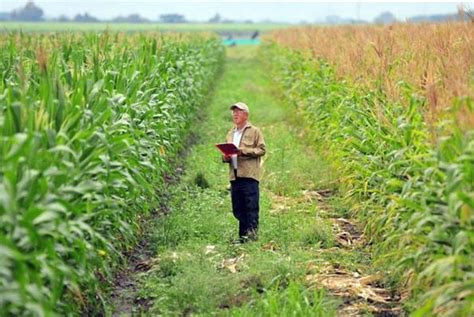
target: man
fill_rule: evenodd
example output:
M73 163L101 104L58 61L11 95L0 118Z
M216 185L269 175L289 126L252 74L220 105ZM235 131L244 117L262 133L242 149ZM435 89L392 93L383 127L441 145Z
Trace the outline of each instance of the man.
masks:
M248 122L249 114L249 108L245 103L239 102L231 106L234 127L228 133L226 139L227 143L232 143L239 148L238 154L228 156L224 154L224 161L229 163L229 174L231 185L232 208L234 216L239 220L239 237L241 242L245 242L250 239L254 241L257 237L257 233L259 221L259 184L261 169L261 158L266 152L264 139L260 130L252 125Z

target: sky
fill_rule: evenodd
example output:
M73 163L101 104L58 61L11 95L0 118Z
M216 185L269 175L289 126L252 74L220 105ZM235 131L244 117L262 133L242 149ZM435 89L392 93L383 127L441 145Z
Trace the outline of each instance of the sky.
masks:
M77 14L86 12L100 19L110 19L121 15L124 16L135 13L152 20L157 20L161 14L178 13L184 15L187 20L201 22L206 21L218 12L222 18L238 21L251 20L255 22L261 22L267 20L292 23L309 22L324 22L327 16L336 15L342 18L361 19L371 21L382 12L389 11L394 14L397 19L403 21L412 16L421 15L456 13L457 7L461 4L470 9L474 9L474 0L461 2L457 1L416 2L412 1L391 2L387 1L368 1L346 2L335 1L329 2L313 1L191 1L141 0L137 1L123 0L35 0L35 4L44 10L46 17L58 17L62 15L73 17ZM0 0L0 12L8 12L23 6L29 1L25 0Z

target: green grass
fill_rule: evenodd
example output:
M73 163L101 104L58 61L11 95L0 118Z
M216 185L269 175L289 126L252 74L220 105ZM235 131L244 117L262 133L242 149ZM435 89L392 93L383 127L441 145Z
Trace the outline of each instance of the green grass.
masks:
M0 22L0 32L7 31L40 32L53 32L76 31L101 32L106 30L116 32L166 32L170 31L183 32L235 31L258 31L263 32L288 27L288 24L253 23L255 24L244 23L222 24L198 23L178 23L174 24L158 23L145 23L141 24L123 23L109 23L105 22L97 23L86 23L68 22L64 23L52 22L5 22Z
M337 187L336 175L328 171L328 165L311 149L290 110L281 102L257 56L257 48L232 48L227 51L227 63L208 108L202 110L205 120L194 127L194 132L200 135L200 140L187 155L186 172L179 183L168 188L172 198L169 202L170 213L156 224L153 235L153 243L156 247L155 266L141 277L138 298L152 303L149 314L178 315L193 314L235 316L267 316L292 314L296 316L333 316L339 303L322 289L312 289L305 280L309 266L323 266L334 261L341 267L354 268L364 272L368 266L365 253L340 251L319 254L318 250L330 247L335 243L329 220L316 202L302 201L302 190ZM223 164L214 144L222 141L228 129L232 126L229 106L236 101L246 102L250 108L250 122L262 128L268 149L264 164L265 170L261 183L261 207L259 240L241 246L230 243L237 238L237 222L232 215L228 182L227 165ZM283 210L277 208L279 198L288 199L288 208ZM210 187L202 188L197 185L204 182ZM231 259L239 259L235 266L230 263Z

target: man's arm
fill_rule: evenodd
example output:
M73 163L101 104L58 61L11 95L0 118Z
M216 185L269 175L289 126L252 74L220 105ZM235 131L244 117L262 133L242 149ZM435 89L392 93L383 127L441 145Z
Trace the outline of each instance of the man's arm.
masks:
M264 140L263 135L259 129L257 129L256 134L256 146L251 148L241 148L241 154L242 158L248 157L249 158L253 158L265 155L266 151L266 146Z

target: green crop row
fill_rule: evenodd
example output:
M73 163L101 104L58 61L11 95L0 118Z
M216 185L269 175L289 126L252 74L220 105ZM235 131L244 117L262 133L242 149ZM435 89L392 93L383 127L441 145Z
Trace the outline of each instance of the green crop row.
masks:
M123 252L132 248L140 231L140 219L158 207L160 191L168 174L174 173L170 162L182 148L189 123L203 104L213 81L223 62L223 49L218 40L203 35L194 37L178 36L161 37L152 35L90 34L28 35L15 33L0 36L0 315L62 315L97 314L105 302L107 285L114 270L121 262Z
M461 130L456 123L459 111L473 115L473 99L461 98L453 101L453 106L436 125L427 124L423 117L427 101L413 93L413 89L404 82L397 83L405 92L403 99L398 101L389 101L382 89L376 90L360 87L336 77L334 68L323 61L306 57L302 53L270 45L265 49L276 72L276 81L286 93L286 98L305 119L308 133L319 147L341 172L340 187L345 195L348 206L366 226L366 233L375 251L376 264L392 277L392 283L411 295L405 306L416 316L436 315L441 316L468 316L474 314L474 131L470 129Z

